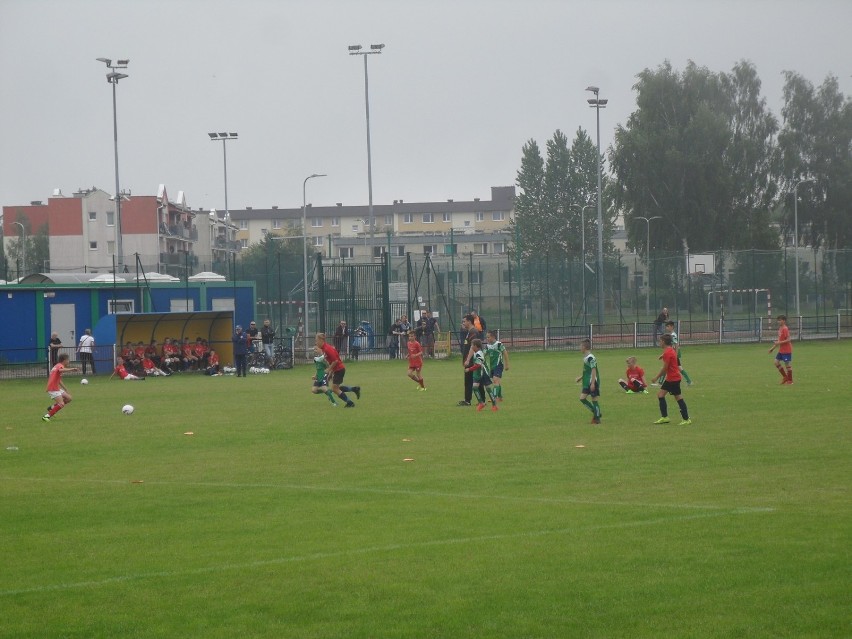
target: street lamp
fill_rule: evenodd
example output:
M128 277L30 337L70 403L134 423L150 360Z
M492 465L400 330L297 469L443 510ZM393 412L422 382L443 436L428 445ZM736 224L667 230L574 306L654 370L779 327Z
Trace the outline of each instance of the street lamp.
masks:
M306 185L308 180L319 177L325 177L327 174L312 174L303 180L303 205L302 212L303 234L303 266L304 288L303 336L305 349L305 355L306 359L310 357L308 342L308 310L309 298L308 275L308 241L306 221Z
M646 259L648 267L648 282L646 296L646 314L650 313L650 233L650 221L658 219L663 219L662 216L654 216L649 218L642 216L634 216L634 220L641 220L646 222Z
M228 196L227 163L226 141L238 139L238 133L234 132L223 132L219 133L211 132L207 134L213 142L221 141L223 145L224 178L225 218L229 219Z
M106 79L112 86L113 115L114 123L114 151L115 173L115 197L116 209L115 213L116 251L118 268L122 267L123 261L122 235L121 224L121 205L117 133L117 119L116 88L119 81L130 76L126 74L117 72L116 69L126 69L130 59L118 59L114 65L111 59L101 57L96 60L104 63L110 71L106 75Z
M799 279L798 241L798 229L797 206L798 199L797 192L799 185L806 183L812 183L815 181L809 178L798 181L794 186L794 244L795 266L795 287L796 313L797 317L801 317L800 308Z
M573 207L581 210L581 243L582 271L582 294L583 304L584 324L587 324L587 312L585 278L585 272L587 267L585 259L586 254L585 243L585 210L589 208L593 208L596 204L590 204L585 206L571 205Z
M22 232L19 241L22 248L22 256L23 270L26 274L26 230L24 226L21 222L13 222L13 224L20 226ZM18 276L19 282L21 277L21 273L19 271Z
M381 54L385 44L371 44L369 50L364 51L362 45L351 45L348 47L349 55L359 55L363 56L364 66L365 88L366 125L367 141L368 179L368 202L370 237L370 243L373 244L373 237L375 224L373 207L371 156L370 113L369 106L368 64L367 61L369 55L374 54Z
M605 108L608 102L608 99L599 99L599 88L595 86L588 86L586 90L594 93L596 98L586 99L591 108L596 108L597 124L597 223L598 254L597 265L598 319L599 324L603 324L603 234L601 177L602 169L601 165L600 138L600 109Z

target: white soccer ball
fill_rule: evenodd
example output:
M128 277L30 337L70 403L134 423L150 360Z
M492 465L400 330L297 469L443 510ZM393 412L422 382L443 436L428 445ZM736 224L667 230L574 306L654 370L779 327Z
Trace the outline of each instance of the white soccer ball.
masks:
M125 415L129 415L133 413L134 412L134 408L132 405L128 404L122 407L122 411Z
M86 378L82 378L80 382L83 385L87 385L89 383L87 379Z

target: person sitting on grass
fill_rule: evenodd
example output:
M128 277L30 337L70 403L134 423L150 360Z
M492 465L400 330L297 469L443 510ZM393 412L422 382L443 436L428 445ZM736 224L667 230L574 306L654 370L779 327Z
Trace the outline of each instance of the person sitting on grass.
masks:
M116 365L114 369L115 374L121 379L127 381L144 381L145 378L137 376L128 372L125 366L125 361L123 357L119 356L116 361Z
M208 354L207 359L207 363L206 374L212 376L223 375L220 371L220 362L219 357L215 350L216 349L211 349Z
M644 371L637 363L637 358L632 356L626 359L627 369L625 375L625 379L618 379L619 385L625 390L627 394L638 393L648 394L647 384L644 378Z
M142 361L142 368L144 372L147 376L167 376L170 374L159 368L155 364L150 358L146 357Z

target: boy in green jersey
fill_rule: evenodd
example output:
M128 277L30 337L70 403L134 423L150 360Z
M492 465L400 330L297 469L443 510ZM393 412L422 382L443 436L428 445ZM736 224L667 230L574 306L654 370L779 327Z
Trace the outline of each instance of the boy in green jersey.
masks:
M492 390L492 381L490 376L485 354L482 349L482 341L478 338L471 340L471 349L474 353L469 366L465 370L465 372L471 372L473 376L473 391L479 400L477 411L483 410L485 406L485 393L487 392L492 405L492 411L498 411L495 397Z
M591 341L585 338L581 343L581 349L583 357L583 371L582 375L576 378L576 382L582 382L582 390L580 396L580 402L586 406L593 414L592 424L600 424L602 415L598 400L600 392L600 382L596 358L591 352ZM591 402L587 399L589 397L593 398Z
M314 351L315 355L314 359L315 367L315 373L313 377L312 393L317 394L323 393L327 396L331 404L336 407L337 405L333 392L328 388L327 381L326 359L321 349L315 346Z
M495 396L498 400L503 401L502 390L502 379L504 370L508 372L508 353L505 347L498 339L495 331L487 331L487 347L486 354L490 373L493 383L493 391Z

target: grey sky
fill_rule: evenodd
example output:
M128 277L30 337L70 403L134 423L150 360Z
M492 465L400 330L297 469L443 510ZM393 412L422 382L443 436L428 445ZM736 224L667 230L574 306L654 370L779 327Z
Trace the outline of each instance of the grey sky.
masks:
M98 57L130 58L129 76L117 86L121 186L139 195L156 195L158 184L164 183L173 199L181 189L192 207L224 208L222 143L210 143L207 131L236 131L241 139L228 144L229 207L301 207L303 178L315 172L330 176L308 184L308 201L318 205L367 203L367 183L363 61L347 54L347 44L385 43L384 53L369 59L374 202L488 198L490 186L514 184L523 143L534 137L542 147L558 127L572 139L579 126L595 137L595 112L587 106L586 86L596 84L610 104L601 114L602 148L609 145L616 124L624 123L636 104L632 88L637 72L669 60L680 71L689 59L714 71L728 71L741 58L755 63L771 110L780 118L784 69L797 71L818 86L829 73L838 76L842 92L852 94L852 2L846 0L631 1L627 0L500 1L270 0L0 0L0 123L0 205L11 205L46 199L56 187L68 194L80 187L96 186L114 192L111 90Z

